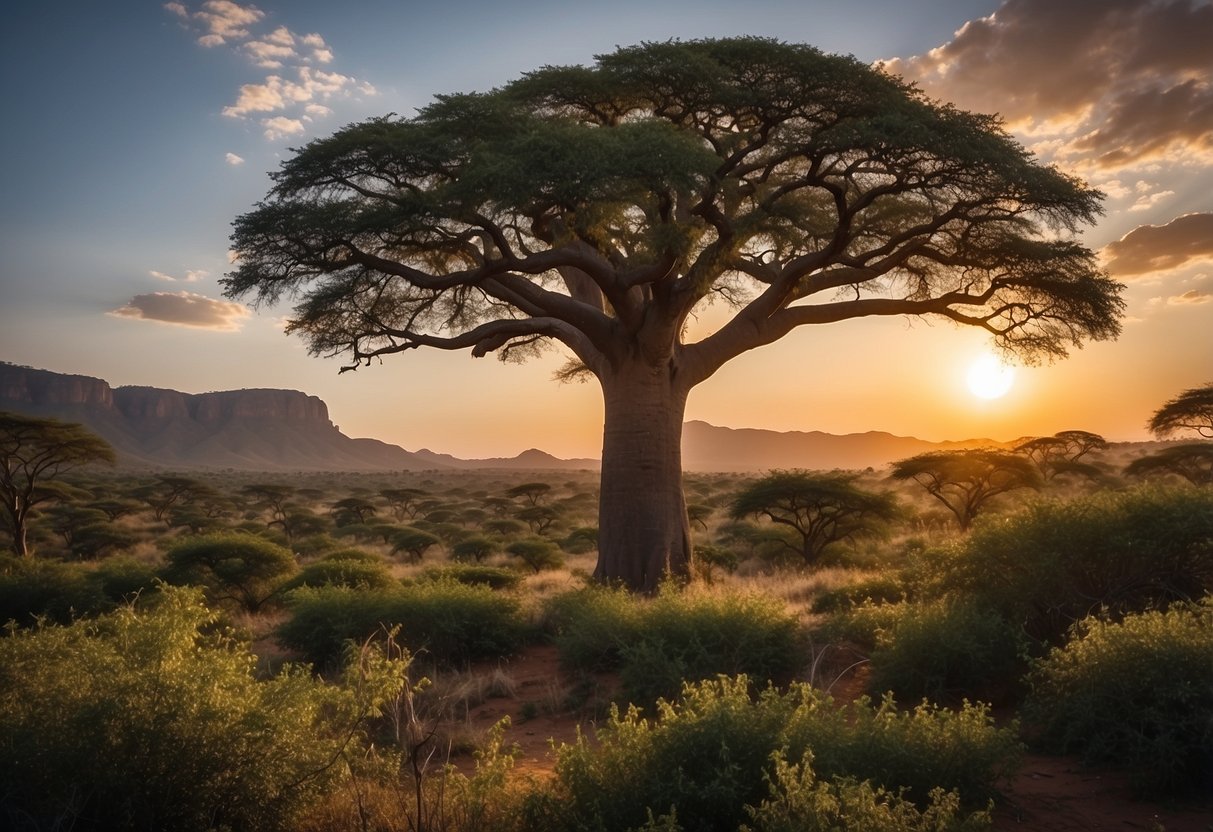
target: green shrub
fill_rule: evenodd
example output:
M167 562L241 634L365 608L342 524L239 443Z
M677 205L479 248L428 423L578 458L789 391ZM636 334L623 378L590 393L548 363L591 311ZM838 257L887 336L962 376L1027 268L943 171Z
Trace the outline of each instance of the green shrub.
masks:
M0 641L0 795L0 819L31 828L199 830L205 829L256 830L292 829L299 814L342 770L333 765L374 703L345 689L322 684L303 671L289 670L267 682L254 679L255 657L214 630L215 616L202 605L200 591L167 587L154 605L138 610L128 606L98 620L18 631Z
M996 612L970 601L942 601L908 602L891 606L888 611L895 614L890 623L878 631L875 650L871 654L870 690L878 694L891 690L903 702L927 698L936 701L957 701L968 698L1002 703L1017 697L1020 677L1026 669L1028 641L1021 630Z
M770 794L756 807L745 807L751 821L740 828L741 832L944 832L976 832L989 828L992 822L989 810L962 815L958 793L935 789L929 794L926 808L922 810L899 793L872 786L869 782L844 779L823 782L813 771L811 753L799 764L790 763L778 755L774 761L774 773L769 779Z
M1060 644L1073 623L1097 611L1117 616L1178 600L1196 600L1213 589L1213 489L1144 487L1124 492L1104 492L1068 503L1037 503L1012 516L992 519L978 525L967 539L952 551L937 553L933 566L939 582L929 589L937 595L953 591L971 597L975 603L1023 626L1028 636L1050 644Z
M557 569L564 565L564 556L556 544L549 540L536 537L513 541L505 547L505 552L518 559L537 574L544 570Z
M466 564L454 564L442 567L428 567L421 573L424 579L430 581L452 580L461 583L472 585L484 585L498 590L512 589L518 586L522 579L518 572L506 568Z
M615 708L593 742L583 738L559 749L554 787L536 807L539 829L615 831L633 829L733 830L748 819L754 830L815 829L976 829L989 821L983 812L959 819L959 805L980 805L994 790L997 774L1014 761L1018 747L1011 730L995 730L983 709L967 709L959 714L925 709L900 714L890 701L875 709L862 704L850 715L810 687L796 684L784 695L770 687L755 697L746 677L723 678L685 686L680 703L659 702L656 719L643 719L635 707L622 714ZM903 789L923 807L922 811L895 796ZM921 786L934 776L940 779L928 789ZM946 795L935 786L958 793Z
M482 585L467 585L448 579L366 591L337 586L299 588L285 598L290 617L276 631L279 641L319 667L331 667L339 660L348 641L360 642L391 626L400 625L399 641L422 662L454 667L473 659L502 657L513 653L522 645L527 635L518 600Z
M39 559L0 557L0 625L12 621L23 627L33 624L38 617L54 622L66 623L79 616L91 615L112 608L112 604L97 581L91 580L89 571L83 566Z
M1035 727L1040 744L1055 751L1080 753L1088 762L1108 764L1128 770L1143 793L1175 793L1195 790L1213 794L1213 597L1206 597L1199 605L1176 604L1168 610L1128 615L1120 623L1092 618L1078 626L1071 640L1042 659L1030 677L1033 689L1025 705L1025 719Z
M486 537L479 535L475 535L454 543L451 549L451 559L458 561L479 563L497 551L500 547L498 543Z
M1015 725L997 729L986 705L965 703L955 710L923 703L911 710L900 710L891 696L884 697L877 706L865 698L858 700L851 709L841 709L828 697L809 687L798 687L800 702L788 721L782 738L793 761L808 752L813 755L813 769L823 778L851 777L894 791L905 790L905 795L923 808L929 805L932 790L958 791L965 806L980 806L997 794L998 786L1017 768L1022 750Z
M596 588L573 591L548 602L547 617L565 666L579 670L618 669L628 701L650 705L660 697L676 698L684 682L743 673L762 680L789 681L804 657L798 622L778 601L758 595L735 593L693 593L668 584L656 598L639 598L618 590Z
M322 586L344 586L356 589L379 589L392 586L396 583L382 559L376 558L372 560L336 558L325 558L303 567L295 577L281 586L282 593L303 586L317 587Z
M129 557L115 557L103 561L92 572L91 577L105 597L116 602L127 600L137 595L144 594L154 591L156 583L156 569L149 564Z
M168 550L163 577L168 583L180 585L198 585L205 588L212 602L230 604L254 613L278 594L288 578L296 571L297 566L292 552L259 536L236 532L224 532L186 539Z

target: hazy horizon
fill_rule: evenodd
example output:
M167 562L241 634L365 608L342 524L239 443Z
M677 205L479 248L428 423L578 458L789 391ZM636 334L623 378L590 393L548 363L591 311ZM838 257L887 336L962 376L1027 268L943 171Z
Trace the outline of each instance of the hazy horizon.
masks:
M1122 1L1058 4L1040 0L947 0L912 10L892 0L787 2L616 4L608 10L548 3L512 10L486 3L411 10L383 0L347 4L198 2L107 6L76 1L14 9L2 34L3 67L13 80L2 93L13 126L0 137L7 191L0 208L0 358L41 369L103 378L114 386L159 386L189 393L242 388L293 388L320 397L344 433L468 458L509 457L534 446L562 458L599 456L602 408L596 384L557 385L550 376L566 359L556 352L522 366L462 354L421 351L338 376L341 360L309 358L299 340L281 333L290 305L254 311L221 298L230 223L265 195L271 170L295 148L353 121L390 112L411 114L438 93L489 89L545 64L589 63L595 54L643 41L750 34L772 36L876 62L965 109L1001 113L1009 131L1038 156L1106 192L1105 217L1081 238L1127 286L1128 312L1119 341L1090 344L1054 365L1020 369L1005 396L982 400L966 386L966 373L988 345L980 333L925 319L860 320L805 329L731 363L690 395L686 418L728 427L841 434L878 431L930 440L1020 437L1084 428L1116 441L1147 440L1146 419L1165 399L1213 379L1213 150L1213 4ZM707 331L722 312L713 306L694 325Z

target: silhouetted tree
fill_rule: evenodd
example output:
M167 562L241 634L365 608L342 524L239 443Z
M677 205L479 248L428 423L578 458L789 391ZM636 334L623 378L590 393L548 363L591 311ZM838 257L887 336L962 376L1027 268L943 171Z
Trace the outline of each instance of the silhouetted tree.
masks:
M1048 437L1040 437L1022 441L1014 447L1015 452L1024 454L1034 462L1044 479L1049 480L1062 473L1079 474L1098 479L1103 474L1098 469L1080 461L1083 457L1094 451L1106 449L1109 443L1099 434L1078 430L1066 430Z
M552 487L550 484L542 482L526 482L513 487L507 490L506 495L513 498L523 498L530 506L534 506L538 505L542 498L551 491Z
M987 449L927 452L899 461L893 464L892 477L901 480L914 480L954 514L961 528L967 530L989 501L1000 494L1023 488L1039 488L1043 482L1039 472L1031 460L1013 453Z
M1182 477L1194 485L1213 485L1213 443L1192 443L1170 446L1132 461L1125 467L1125 475L1143 477L1162 474L1172 474Z
M1202 386L1187 390L1167 402L1153 414L1147 426L1156 436L1165 437L1183 430L1191 430L1205 438L1213 438L1213 383L1208 383Z
M1072 236L1100 213L1100 193L1037 161L1003 131L997 118L961 112L858 60L756 37L643 44L600 56L593 67L546 67L487 94L443 95L413 118L374 118L310 143L283 164L265 201L234 222L233 246L237 267L224 281L227 296L268 303L299 298L287 331L303 335L316 355L347 355L351 369L424 346L520 360L555 342L574 355L562 377L596 377L605 402L596 577L652 591L666 574L690 575L691 547L682 487L681 434L687 394L731 360L801 327L875 316L935 316L987 331L1000 346L1029 360L1064 356L1070 346L1119 334L1123 287L1101 273L1095 255ZM736 309L733 318L695 343L685 340L690 317L716 299Z
M730 506L730 516L737 521L752 516L766 517L772 523L794 530L798 539L795 544L779 540L799 554L805 566L814 565L830 545L872 532L882 523L893 519L898 513L896 501L891 495L867 491L855 486L856 475L814 473L802 471L776 471L750 484L735 496Z
M57 500L62 493L56 486L56 480L68 471L96 462L114 463L114 451L107 443L78 424L0 412L0 496L3 500L3 517L11 538L11 549L18 556L27 557L31 554L27 541L30 513L40 504Z

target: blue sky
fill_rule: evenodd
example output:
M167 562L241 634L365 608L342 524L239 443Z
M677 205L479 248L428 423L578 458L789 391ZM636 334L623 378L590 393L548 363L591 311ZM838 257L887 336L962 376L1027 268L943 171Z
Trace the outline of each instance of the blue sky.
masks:
M595 389L553 384L547 363L520 368L460 355L412 356L337 378L338 362L311 358L280 330L286 307L249 313L220 298L230 223L265 194L271 170L295 147L353 120L390 112L409 114L437 93L489 88L543 64L586 63L597 53L646 40L756 34L807 43L869 61L892 59L891 68L965 108L1001 112L1016 135L1043 158L1090 180L1109 193L1107 218L1085 238L1130 285L1127 332L1116 345L1093 345L1057 367L1021 370L1013 392L997 403L975 402L956 387L982 343L972 334L920 322L847 325L749 358L694 394L687 415L723 425L843 432L877 429L932 438L986 435L1002 439L1075 427L1138 439L1151 409L1180 390L1213 379L1213 91L1213 11L1208 3L1131 0L906 2L902 1L583 3L235 2L28 3L7 12L0 38L5 128L0 134L3 183L0 210L0 360L107 378L112 384L147 384L191 391L280 386L320 394L345 432L470 456L511 454L536 445L562 455L597 455L601 410ZM938 367L937 378L914 389L897 385L909 365ZM787 365L808 348L831 359L790 377ZM501 426L486 434L486 412Z

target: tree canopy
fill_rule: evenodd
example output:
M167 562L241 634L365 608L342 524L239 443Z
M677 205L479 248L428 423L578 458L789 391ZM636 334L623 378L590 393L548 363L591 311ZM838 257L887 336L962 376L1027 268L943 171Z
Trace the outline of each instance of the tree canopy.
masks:
M1003 493L1023 488L1039 488L1043 481L1035 464L1028 458L1007 452L993 449L963 450L926 452L894 463L891 476L895 479L915 481L953 513L962 529L968 529L990 500Z
M1167 402L1153 414L1147 426L1157 436L1168 436L1184 430L1191 430L1205 438L1213 438L1213 382L1187 390Z
M80 425L52 419L43 419L0 411L0 496L4 504L4 519L11 535L12 550L19 556L28 556L27 531L30 513L38 504L56 499L57 493L51 484L61 475L75 468L94 462L114 463L115 455L109 444Z
M562 376L593 375L603 387L605 410L598 575L652 590L666 572L689 573L689 532L681 486L680 435L687 394L729 360L805 326L870 316L931 315L980 329L1027 361L1064 356L1069 348L1119 334L1123 287L1101 272L1094 254L1071 237L1100 213L1100 193L1035 159L1005 134L996 117L962 112L875 68L807 46L744 38L642 44L599 56L593 66L545 67L491 92L443 95L410 119L390 115L354 124L300 149L276 171L268 198L234 223L235 270L224 281L228 297L296 301L287 331L302 335L314 355L345 356L347 370L423 346L519 360L558 343L573 357ZM692 342L687 321L716 300L736 310L730 321Z
M872 532L882 521L892 520L898 513L897 501L890 495L867 491L857 486L854 475L813 473L802 471L776 471L748 485L735 496L730 506L731 517L738 520L751 516L764 516L773 523L794 530L799 537L799 547L793 547L807 566L815 564L830 545Z

